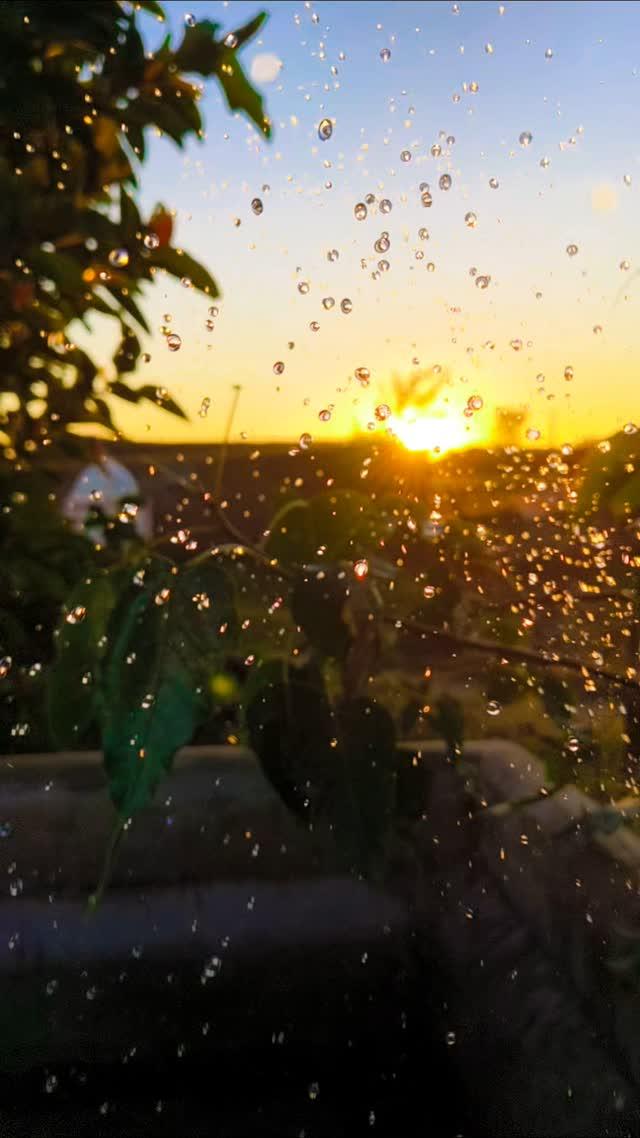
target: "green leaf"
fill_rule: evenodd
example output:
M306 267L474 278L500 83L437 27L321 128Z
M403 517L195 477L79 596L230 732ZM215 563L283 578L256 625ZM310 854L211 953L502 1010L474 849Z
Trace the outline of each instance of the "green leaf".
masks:
M284 660L274 659L254 671L245 694L245 716L250 744L256 753L266 776L285 804L296 816L311 826L318 819L330 793L332 779L335 775L335 757L331 752L330 741L334 734L332 715L321 674L317 670L289 667Z
M188 278L197 290L205 293L213 298L219 296L218 286L208 270L186 253L167 245L155 251L153 255L153 266L163 269L175 277L180 278Z
M135 301L131 290L127 291L120 290L110 286L108 290L113 297L118 305L128 313L146 332L150 332L148 322Z
M288 503L279 510L269 525L269 533L264 546L265 552L270 558L274 558L286 565L303 565L312 561L316 556L317 544L313 528L312 517L309 502L302 500L296 500Z
M339 796L333 807L332 828L340 848L346 856L351 869L372 877L377 876L384 867L395 802L396 773L395 730L391 716L381 705L373 701L361 698L344 703L338 712L342 773Z
M176 416L186 420L188 417L177 402L176 402L166 393L151 385L144 385L136 391L139 399L143 398L152 402L158 407Z
M371 523L371 504L364 495L351 491L340 491L332 493L318 495L311 500L310 505L313 531L318 544L325 547L325 559L335 561L345 559L352 559L364 550L369 543L369 531Z
M66 602L56 637L56 654L49 676L47 695L49 725L54 742L60 747L77 745L97 716L99 709L99 690L101 663L105 652L107 625L117 598L116 581L113 575L101 575L81 582Z
M316 652L331 658L342 659L347 652L350 642L350 633L344 618L347 595L346 584L333 573L309 573L298 575L291 594L291 611L296 624L300 627Z
M233 34L236 42L236 46L234 50L237 50L256 35L268 19L268 14L262 11L240 28L236 29Z
M227 639L220 629L225 623L235 628L232 590L221 568L208 563L188 567L178 574L154 561L148 568L148 579L141 591L133 586L116 611L110 632L113 644L106 663L104 691L105 705L104 756L112 800L122 817L128 817L149 803L163 775L169 771L176 751L191 740L196 727L206 715L209 700L205 691L206 663L226 649Z
M267 138L271 137L272 132L270 123L265 115L264 102L262 97L251 84L245 74L234 51L225 48L222 54L220 65L217 71L217 76L230 109L243 111Z

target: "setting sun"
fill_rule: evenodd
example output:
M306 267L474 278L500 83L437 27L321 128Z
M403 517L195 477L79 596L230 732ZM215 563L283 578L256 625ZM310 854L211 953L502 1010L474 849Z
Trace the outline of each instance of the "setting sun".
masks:
M393 433L406 448L412 451L430 451L437 457L450 451L468 446L477 439L477 432L472 429L468 420L451 414L439 414L425 413L415 409L408 409L400 415L392 417L390 424Z

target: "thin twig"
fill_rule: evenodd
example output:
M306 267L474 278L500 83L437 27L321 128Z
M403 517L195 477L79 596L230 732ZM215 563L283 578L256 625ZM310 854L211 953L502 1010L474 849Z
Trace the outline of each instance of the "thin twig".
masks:
M214 497L217 503L221 493L223 478L232 426L239 399L241 389L241 385L233 385L233 395L218 460L214 489Z

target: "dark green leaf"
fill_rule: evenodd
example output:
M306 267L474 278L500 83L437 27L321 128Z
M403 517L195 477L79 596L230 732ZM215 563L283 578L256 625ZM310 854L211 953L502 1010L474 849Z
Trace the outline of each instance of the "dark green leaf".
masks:
M270 558L274 558L286 565L303 565L314 560L317 555L317 546L309 503L303 500L297 500L286 504L275 516L269 526L269 533L264 546L266 553Z
M324 571L320 574L313 572L299 574L291 593L291 611L296 624L300 626L315 651L325 656L341 659L345 656L350 642L349 629L344 619L347 591L345 583L334 573Z
M47 695L49 723L54 742L60 747L77 745L99 711L99 689L101 662L105 651L107 625L116 600L115 580L112 575L100 575L82 582L68 599L56 637L56 656L50 672Z
M169 246L159 248L154 252L153 259L154 266L165 270L173 276L181 279L188 278L196 289L212 297L217 297L219 293L218 287L206 268L200 264L187 254Z

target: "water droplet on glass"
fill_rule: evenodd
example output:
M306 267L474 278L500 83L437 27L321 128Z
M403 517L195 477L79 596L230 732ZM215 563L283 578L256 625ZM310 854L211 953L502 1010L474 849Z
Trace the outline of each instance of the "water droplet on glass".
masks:
M488 715L494 717L501 713L501 706L497 701L493 700L488 702L486 709Z
M482 409L484 405L482 396L477 395L472 395L468 401L468 405L472 410L477 411Z
M439 179L439 188L444 191L448 191L451 187L452 183L452 177L448 174L443 174Z
M431 261L427 263L426 267L427 271L431 273L435 272L435 263Z
M257 197L251 200L251 207L254 214L259 215L263 213L264 206L262 200Z
M572 243L566 246L566 251L567 255L571 257L577 255L578 251L578 246Z
M632 176L627 173L623 175L623 181L626 186L631 186L632 182Z
M539 429L535 428L529 428L526 432L526 436L528 440L533 441L537 441L540 437L541 433Z
M553 56L553 51L552 49L548 47L545 51L544 55L545 59L549 60L554 57Z
M629 422L624 425L623 430L626 435L633 435L638 432L638 427L633 422Z
M321 422L327 422L331 420L331 411L327 409L324 409L319 412L318 417Z
M361 385L365 387L369 385L370 379L370 370L365 367L359 367L355 369L354 374L356 378Z
M489 180L489 184L490 188L495 189L499 188L499 182L497 178L492 176Z
M354 215L356 220L360 221L364 220L367 216L368 211L366 206L364 202L360 202L355 205L354 210Z
M570 381L574 378L574 370L571 365L567 365L564 369L564 376L565 380Z
M309 433L305 432L300 435L299 441L299 445L302 450L306 450L311 446L312 442L312 437Z
M476 228L477 224L477 216L474 211L470 211L466 213L464 218L466 226L470 228Z
M283 361L276 361L273 365L273 370L274 374L279 375L283 373L285 369L285 365Z
M380 200L379 206L380 212L384 214L390 213L392 209L392 203L389 199L385 198Z
M431 192L429 190L425 190L421 195L421 202L424 208L431 208L433 200Z
M391 53L390 49L385 47L386 48L381 49L379 55L382 62L387 63L391 57Z
M374 248L377 253L384 253L388 251L390 247L390 241L388 232L383 232L375 243Z
M354 574L358 580L362 580L366 578L369 572L369 564L367 559L359 559L354 564L353 568Z
M11 669L12 665L12 657L8 656L0 658L0 679L4 679L9 673Z
M603 329L602 325L599 324L595 324L593 328L593 333L597 335L598 335L602 333Z
M523 148L527 148L531 144L533 137L530 131L522 131L519 136L519 143Z
M224 40L224 46L233 51L238 45L238 40L237 36L233 33L229 33Z
M199 411L199 416L203 418L207 416L210 407L211 401L209 397L203 397Z
M352 302L350 298L343 298L340 304L341 311L345 314L351 314L353 306Z
M336 262L339 258L339 251L336 249L332 249L327 252L327 259L331 262Z
M546 156L544 156L540 159L540 163L539 163L542 168L548 168L551 162L550 158Z
M298 291L303 295L309 294L310 288L309 283L305 281L300 281L298 284Z
M310 330L314 332L318 332L320 328L320 324L316 321L311 321L309 325Z
M87 610L84 606L78 605L71 609L67 615L66 618L67 623L74 625L81 623L85 619Z
M426 599L432 599L436 594L436 590L435 586L431 585L426 585L423 590L423 594Z
M446 1042L448 1046L454 1046L456 1041L456 1034L453 1030L446 1033Z
M620 262L619 267L621 271L628 271L630 267L630 263L629 261L625 259Z
M314 1101L318 1098L320 1091L318 1082L312 1082L309 1086L308 1091L308 1095L311 1100Z
M567 740L567 748L569 752L574 754L578 752L580 746L579 741L574 735Z
M515 351L519 351L523 348L523 343L520 338L516 338L512 340L511 339L510 344L511 348Z
M182 341L180 336L175 333L171 333L166 339L167 346L170 351L174 352L179 350L182 345Z
M143 243L148 250L154 250L158 248L160 243L160 239L156 233L151 232L145 235Z
M11 822L7 821L2 821L4 822L0 822L0 839L4 839L8 838L12 835L13 831L13 826Z
M45 1083L45 1089L46 1093L51 1093L57 1089L58 1083L58 1079L56 1075L52 1074L47 1077Z
M383 403L376 406L374 414L377 420L382 422L389 418L391 414L391 410L389 405Z
M475 284L478 289L484 290L488 288L491 280L490 276L486 275L480 275L476 277Z
M410 150L403 150L400 155L401 161L407 163L411 161L412 156Z
M322 304L325 310L329 310L333 308L335 304L335 299L329 296L322 299Z
M120 268L126 267L129 263L129 254L127 250L123 248L119 248L111 251L108 257L109 262L113 267Z
M318 125L318 136L321 141L326 141L331 138L333 131L333 125L330 119L324 117Z
M187 13L184 17L184 22L187 27L194 27L196 23L196 18L192 13Z

